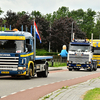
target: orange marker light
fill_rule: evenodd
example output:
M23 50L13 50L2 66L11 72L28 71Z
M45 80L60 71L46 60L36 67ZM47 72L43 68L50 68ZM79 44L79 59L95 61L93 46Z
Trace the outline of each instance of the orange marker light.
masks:
M18 31L18 29L14 28L13 31Z

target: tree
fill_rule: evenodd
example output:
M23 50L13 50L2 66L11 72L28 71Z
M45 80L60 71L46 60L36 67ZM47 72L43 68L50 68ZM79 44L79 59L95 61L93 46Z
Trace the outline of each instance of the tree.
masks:
M68 16L68 17L72 17L76 22L77 20L77 23L79 23L79 28L81 28L81 30L85 32L88 39L89 38L91 37L91 33L93 33L94 27L94 17L96 14L96 12L94 11L91 10L93 9L88 8L86 12L81 9L71 11ZM78 21L81 19L84 21L80 22Z
M62 18L60 17L64 18L62 17L67 17L69 13L69 8L64 6L61 7L60 6L58 10L53 12L53 16L50 12L50 14L46 14L45 17L46 19L52 23L54 22L54 20Z
M97 22L94 28L93 34L93 38L96 39L100 39L100 20L97 20Z
M38 49L46 48L44 49L48 50L48 48L49 42L48 44L49 40L48 39L49 35L49 31L48 33L49 27L49 23L45 18L37 17L35 19L38 29L42 42L41 44L37 38L37 44L36 44Z
M45 17L45 19L49 21L50 22L51 22L52 16L51 12L50 14L46 14Z
M16 28L16 24L18 19L19 19L19 17L16 13L11 11L10 9L8 12L7 10L7 14L5 16L4 20L6 20L6 23L5 23L8 28L11 24L13 30L13 28Z
M16 14L22 16L28 14L24 11L20 12L19 12Z
M96 15L96 12L95 11L91 11L93 10L89 8L88 10L87 8L87 11L83 18L84 21L83 21L82 25L84 29L83 30L85 33L86 31L87 38L91 38L91 33L93 33L94 27L94 15Z
M64 17L65 18L56 19L52 25L51 30L51 37L49 38L51 42L51 47L52 51L60 51L62 49L62 45L64 45L64 44L68 47L69 42L71 41L71 37L72 23L74 20L72 18ZM85 38L86 34L85 36L85 33L84 33L80 30L75 22L73 24L73 32L75 33L75 37L76 39L79 38Z
M1 10L1 7L0 10L0 16L4 11Z
M98 39L99 38L100 40L100 12L97 12L97 15L93 17L96 17L95 20L96 18L96 21L93 33L93 37L94 39Z
M41 13L38 11L32 11L31 14L32 17L30 18L36 17L34 18L38 17L42 17Z
M16 23L17 24L15 24L17 29L22 30L21 27L22 29L22 24L23 26L23 31L26 31L26 27L28 32L30 32L31 28L30 30L31 26L32 24L33 26L33 21L31 20L29 15L25 14L23 15L20 16L22 17L19 17Z
M68 17L72 17L75 21L77 21L81 19L83 19L83 17L85 13L83 10L84 9L80 9L76 10L71 10L73 11L69 12Z

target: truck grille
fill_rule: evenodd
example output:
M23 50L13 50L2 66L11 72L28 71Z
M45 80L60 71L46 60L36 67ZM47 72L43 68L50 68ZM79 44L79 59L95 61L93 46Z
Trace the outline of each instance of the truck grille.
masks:
M19 57L0 57L0 70L9 70L7 71L12 70L16 71L18 67Z
M84 56L78 55L70 55L69 57L69 61L73 61L71 62L76 63L85 64L85 62L89 61L89 55L82 55Z

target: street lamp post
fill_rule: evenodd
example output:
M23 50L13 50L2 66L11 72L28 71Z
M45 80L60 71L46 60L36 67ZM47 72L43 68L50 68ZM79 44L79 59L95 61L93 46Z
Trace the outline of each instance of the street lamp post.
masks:
M71 42L74 38L73 27L74 20L73 22L72 20L72 24L71 35ZM77 21L82 22L83 22L83 19L80 19Z
M51 44L49 40L49 53L50 51L50 44ZM51 22L50 24L50 32L51 32ZM51 37L51 33L50 33L50 37Z
M72 25L71 36L71 42L73 38L73 25L74 21L73 20Z

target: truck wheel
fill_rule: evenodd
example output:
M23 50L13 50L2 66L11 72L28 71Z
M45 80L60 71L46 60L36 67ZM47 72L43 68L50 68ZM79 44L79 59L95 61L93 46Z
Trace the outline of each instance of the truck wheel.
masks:
M25 77L28 79L32 79L31 78L33 74L32 73L32 69L30 65L29 71L29 75Z
M70 68L69 71L72 71L72 68Z
M95 72L97 69L97 64L94 64L93 69Z
M89 70L89 71L93 71L93 63L92 66Z
M48 75L48 65L46 63L45 67L45 71L42 72L43 77L47 77Z
M42 77L42 72L37 72L37 77Z

